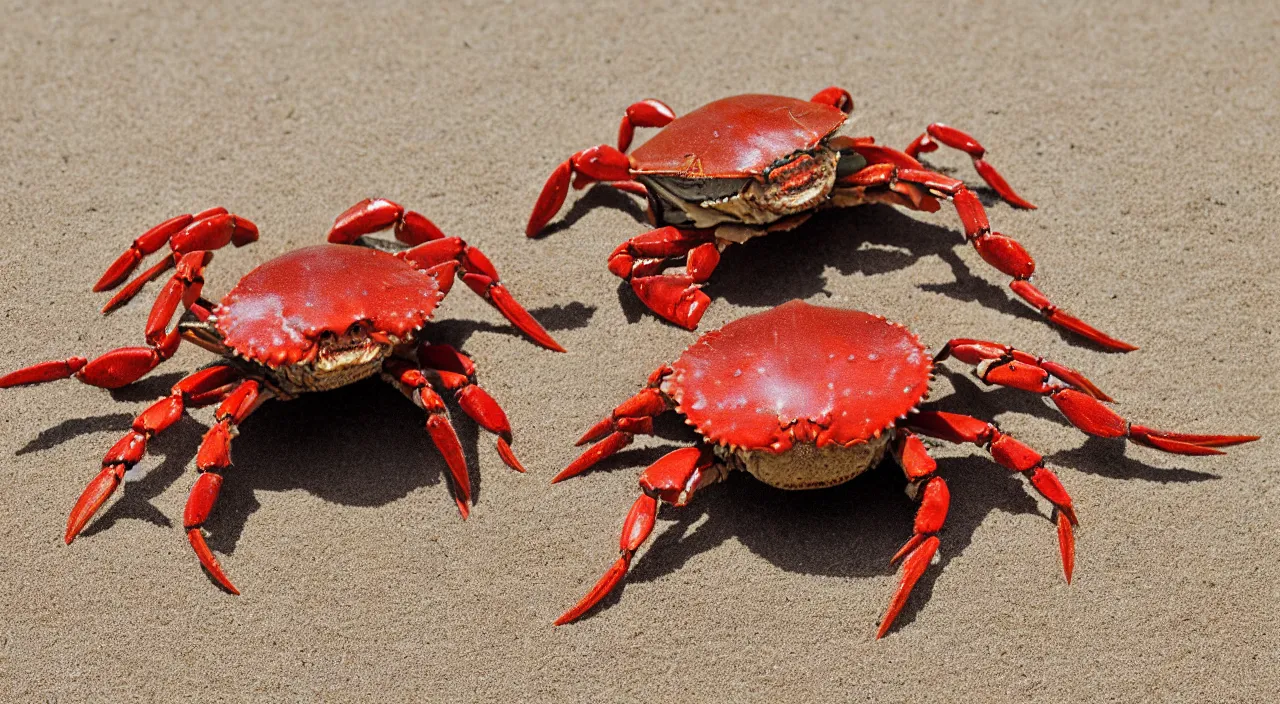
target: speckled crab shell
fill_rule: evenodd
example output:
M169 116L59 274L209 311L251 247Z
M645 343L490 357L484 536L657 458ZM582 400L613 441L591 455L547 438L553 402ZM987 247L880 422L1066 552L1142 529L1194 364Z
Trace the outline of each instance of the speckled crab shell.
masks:
M676 176L688 178L728 178L758 175L774 163L799 151L813 150L845 122L847 115L834 106L781 96L748 94L725 98L707 104L673 121L631 153L632 169L637 175Z
M429 318L445 293L434 275L417 269L391 254L359 246L324 244L292 251L263 264L249 273L226 295L214 311L217 329L224 337L223 342L245 358L274 368L294 364L313 356L318 340L326 333L342 335L355 323L365 322L370 329L403 339L423 325Z
M926 395L934 361L913 332L882 317L858 311L821 307L795 300L768 311L747 316L701 336L673 365L661 388L690 425L709 440L736 449L785 452L798 441L812 441L820 448L833 444L848 447L878 437L913 409Z

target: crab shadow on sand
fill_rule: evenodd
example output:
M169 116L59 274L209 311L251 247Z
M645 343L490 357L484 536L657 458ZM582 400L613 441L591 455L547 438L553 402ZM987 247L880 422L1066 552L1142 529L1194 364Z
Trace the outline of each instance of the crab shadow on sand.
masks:
M424 429L425 415L397 390L375 377L327 392L307 394L288 401L271 401L245 420L232 444L233 464L227 473L216 508L205 525L209 545L217 552L233 554L249 517L260 507L258 491L279 492L301 489L330 502L350 506L383 506L426 486L447 484L448 468ZM180 528L181 516L168 516L151 502L176 483L188 486L196 481L193 461L213 415L211 408L195 409L148 443L148 458L164 457L158 465L145 458L142 467L151 467L139 478L128 476L123 487L81 534L81 541L109 528L122 519L142 520L165 528ZM96 433L128 433L134 417L130 412L67 420L45 431L16 452L20 455L48 449L81 435ZM481 429L446 395L449 412L467 460L474 502L481 501L483 476L495 472L511 472L504 464L490 462L481 467L478 444L495 441L495 436ZM466 320L438 320L430 326L430 340L465 349L464 342L478 331L520 335L511 325ZM160 400L185 373L173 372L151 376L110 394L115 400L136 402ZM594 308L573 303L530 311L552 332L584 327L594 313ZM97 457L87 458L82 472L69 469L67 510L97 469ZM449 520L458 520L452 501L445 501ZM479 382L484 385L486 360L480 358ZM522 437L517 427L513 446L518 456ZM111 437L102 444L104 454L116 438ZM452 486L438 489L452 495Z
M906 479L897 464L890 458L850 482L829 489L793 492L776 489L740 472L698 494L689 505L679 508L663 504L653 539L633 563L626 581L583 619L603 614L620 602L627 585L659 580L680 570L692 557L712 550L732 537L774 565L790 572L850 578L898 574L888 560L911 535L917 505L905 496ZM936 562L920 578L890 634L913 622L930 600L935 582L944 575L951 560L965 552L976 531L992 511L1043 516L1042 526L1032 526L1038 547L1057 557L1056 531L1047 511L1038 506L1036 493L1025 480L999 466L981 448L962 446L970 456L938 458L939 474L948 481L951 502ZM1159 468L1125 456L1125 442L1082 435L1078 448L1045 457L1070 490L1072 474L1080 472L1121 480L1178 483L1216 480L1215 474L1183 468ZM972 377L939 365L936 372L950 381L955 392L928 402L924 407L963 413L995 421L1004 413L1026 415L1072 427L1044 398L1009 388L985 387ZM630 477L671 450L696 443L699 437L672 413L654 423L661 445L625 450L597 465L591 472L607 472ZM1044 575L1044 583L1062 579L1060 569ZM877 620L889 603L889 591L877 606ZM850 623L850 627L873 631L874 623ZM1088 523L1089 507L1077 505L1082 521ZM658 608L651 604L633 603L632 609ZM619 526L627 506L618 506ZM604 540L617 540L612 528Z
M870 276L905 269L924 257L937 256L952 270L953 282L921 284L920 288L962 302L976 302L985 307L1028 320L1041 320L1041 316L1007 288L974 275L957 250L968 247L957 216L953 225L941 226L918 220L903 210L882 204L821 211L795 230L775 233L726 249L719 265L704 288L714 304L718 299L749 307L772 307L795 298L804 299L825 291L825 268L833 267L843 275L859 274ZM641 225L633 232L619 235L618 243L651 229L639 200L605 186L597 186L572 204L568 212L549 226L539 238L569 229L590 211L601 206L625 211ZM617 297L629 324L655 315L644 306L626 282L618 282ZM1000 229L1002 203L988 188L973 189L988 209L995 229ZM1053 328L1068 343L1102 351L1107 349L1057 327ZM944 201L942 212L954 215L954 208ZM1004 275L990 267L990 275L1001 280ZM1070 310L1069 302L1057 301Z

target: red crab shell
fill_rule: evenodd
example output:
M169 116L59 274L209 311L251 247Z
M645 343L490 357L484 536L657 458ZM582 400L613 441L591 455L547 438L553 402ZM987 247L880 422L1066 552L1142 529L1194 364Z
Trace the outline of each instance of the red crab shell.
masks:
M673 372L663 382L662 391L675 401L677 411L707 439L734 448L782 453L798 441L812 441L820 448L830 445L850 446L875 438L914 408L927 393L933 358L910 330L881 317L858 311L820 307L796 300L768 311L744 317L700 337L672 366Z
M632 170L641 175L666 175L693 178L725 178L760 174L772 164L799 151L812 150L845 122L847 114L833 106L782 96L747 94L717 100L676 119L631 153Z
M323 244L292 251L260 265L239 281L214 310L218 330L225 336L224 343L252 361L276 367L297 363L312 354L320 337L326 332L342 336L354 323L367 322L375 331L402 338L425 324L445 293L434 275L416 268L389 253L353 245Z

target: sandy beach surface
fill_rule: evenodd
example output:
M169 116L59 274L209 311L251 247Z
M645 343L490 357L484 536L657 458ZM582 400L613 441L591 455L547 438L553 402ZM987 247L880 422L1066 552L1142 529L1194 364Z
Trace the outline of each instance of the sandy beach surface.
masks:
M152 454L70 548L61 543L68 510L134 416L211 356L190 344L139 384L111 393L71 381L0 391L0 701L15 702L148 701L945 702L1265 702L1280 693L1280 388L1280 148L1280 6L1273 2L1076 3L1072 2L644 3L217 2L5 3L0 27L0 370L139 343L156 285L107 319L90 285L137 234L172 215L222 205L260 225L260 242L217 254L207 273L206 296L219 297L260 261L321 240L336 214L369 195L394 199L488 252L512 291L570 351L538 350L462 285L442 305L430 336L468 351L511 418L525 476L504 468L487 433L454 412L478 494L471 520L460 521L420 411L378 380L263 408L244 424L207 536L243 596L222 593L200 569L182 532L182 514L211 410L197 410L151 443ZM682 509L665 508L624 589L579 624L550 626L616 558L617 534L644 465L695 438L674 420L592 472L554 487L548 480L578 454L572 441L695 338L649 314L604 265L612 248L647 229L639 200L602 188L574 193L545 238L526 240L523 225L548 173L574 150L613 140L626 105L658 97L683 114L714 98L751 91L806 97L834 83L855 95L854 132L902 148L934 120L960 126L985 144L991 161L1039 210L1018 211L979 189L995 229L1018 238L1038 261L1037 283L1059 304L1142 349L1113 355L1044 324L962 238L954 209L922 215L879 205L819 215L801 229L730 249L712 280L703 331L795 298L882 314L908 325L934 347L960 336L1004 341L1086 371L1134 421L1190 432L1250 432L1264 439L1220 457L1185 458L1077 433L1043 398L985 386L952 361L939 373L930 402L990 419L1044 453L1072 494L1081 519L1075 582L1064 583L1048 505L975 447L934 449L953 496L940 554L887 638L873 637L898 576L887 560L910 534L915 509L892 462L836 489L786 493L739 474ZM966 156L948 149L926 157L932 167L981 185Z

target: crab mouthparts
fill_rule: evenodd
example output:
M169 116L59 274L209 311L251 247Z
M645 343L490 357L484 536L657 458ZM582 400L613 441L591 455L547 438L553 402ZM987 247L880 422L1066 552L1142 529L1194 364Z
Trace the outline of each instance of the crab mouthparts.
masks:
M834 151L823 149L813 153L800 153L772 167L767 173L764 181L753 182L743 191L743 198L759 209L782 215L808 210L818 206L830 193L834 185L839 154Z

